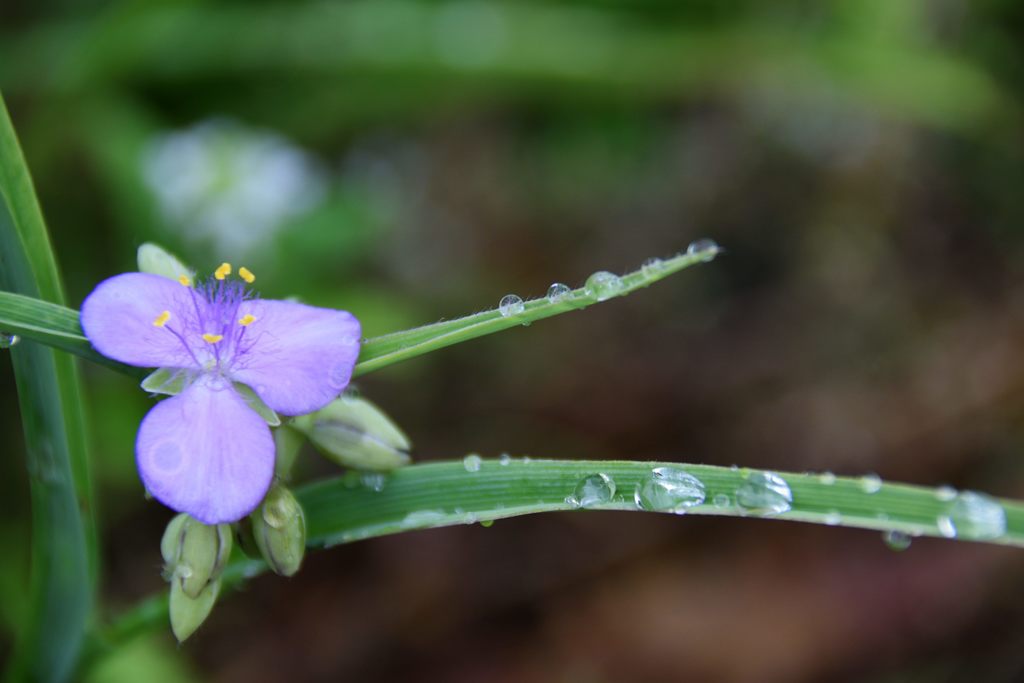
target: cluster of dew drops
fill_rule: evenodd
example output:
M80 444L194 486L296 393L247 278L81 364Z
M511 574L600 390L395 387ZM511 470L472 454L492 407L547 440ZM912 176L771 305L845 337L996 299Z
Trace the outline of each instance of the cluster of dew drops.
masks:
M582 299L589 302L602 302L622 293L626 286L622 277L607 271L598 271L589 276L582 290ZM675 258L687 257L700 262L710 262L723 250L713 239L701 239L691 243L685 251L679 254ZM524 313L526 304L523 299L515 294L507 294L500 300L498 309L501 317L511 317ZM556 282L550 286L545 297L548 303L555 304L566 302L574 295L574 291L568 285ZM659 258L650 258L642 264L640 271L646 279L653 279L664 273L671 263Z
M793 511L793 492L783 475L768 471L753 470L742 474L740 483L728 492L721 490L711 495L700 478L680 467L659 465L647 472L634 487L631 503L638 510L677 514L684 514L702 506L710 505L717 509L733 508L745 515L772 516ZM996 540L1006 534L1006 512L997 500L985 494L944 486L935 490L934 496L940 507L933 526L942 537L975 540ZM631 501L622 495L616 500L617 484L610 474L598 472L581 477L563 501L573 509L609 507L617 510ZM922 523L905 531L889 529L883 532L883 540L890 549L900 551L909 548L913 537L922 534L929 525ZM876 474L868 474L854 480L843 480L847 487L853 482L855 491L870 498L883 490L883 482ZM463 459L463 468L470 473L480 472L484 463L480 455L472 454ZM821 521L828 525L842 525L844 518L838 510L821 513ZM817 484L826 487L834 486L840 481L833 473L816 474ZM514 461L511 457L504 455L497 462L503 468ZM883 512L874 516L881 524L890 521ZM739 474L739 468L735 466L729 471Z

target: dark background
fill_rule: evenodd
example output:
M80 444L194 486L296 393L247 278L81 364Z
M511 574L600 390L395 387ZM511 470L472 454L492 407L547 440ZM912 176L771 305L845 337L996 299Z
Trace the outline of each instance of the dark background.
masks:
M1020 98L1024 67L1024 6L1014 0L863 0L806 2L609 0L513 3L364 0L356 2L93 2L6 0L0 5L0 81L29 159L73 306L110 274L133 269L137 245L157 240L204 272L226 259L254 270L263 294L352 310L369 336L492 307L508 292L540 297L554 280L579 286L593 270L631 271L647 257L671 255L699 237L714 237L729 253L628 298L445 350L370 375L357 384L412 436L417 461L507 452L538 457L657 459L856 474L1023 497L1024 346L1024 130ZM136 641L95 670L92 681L640 681L1016 681L1024 679L1024 555L1013 549L923 539L897 554L872 532L750 520L592 513L548 515L400 535L313 553L294 580L263 576L221 603L203 629L180 649L167 630ZM151 401L126 378L92 365L84 368L103 537L103 600L114 610L161 588L158 542L170 512L144 499L131 453L135 430ZM25 613L29 519L16 398L8 363L1 363L0 622L5 639ZM300 466L309 477L332 472L311 453Z

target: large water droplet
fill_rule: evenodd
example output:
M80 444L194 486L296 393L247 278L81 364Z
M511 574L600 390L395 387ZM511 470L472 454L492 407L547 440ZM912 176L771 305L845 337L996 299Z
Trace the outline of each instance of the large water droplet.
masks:
M753 472L747 478L736 490L736 501L738 505L748 511L766 515L780 514L789 511L792 505L792 492L787 482L777 474L770 472Z
M650 474L638 483L634 493L634 499L637 506L645 510L683 514L688 508L703 504L706 497L705 487L699 479L681 469L670 467L660 467L652 470Z
M860 486L863 491L868 494L875 494L882 488L882 480L877 474L869 474L860 478Z
M16 345L20 341L20 337L15 334L8 334L0 332L0 349L8 349Z
M502 453L499 458L499 464L502 466L506 466L510 464L512 460L511 456L506 453Z
M724 508L730 506L730 498L727 494L723 493L718 493L713 497L712 502L715 507L720 508Z
M605 271L599 271L592 274L587 280L585 284L585 292L587 296L597 301L604 301L617 295L624 289L624 284L622 280L618 275Z
M468 472L477 472L481 469L482 460L480 456L476 454L470 454L464 457L463 462L464 469Z
M904 532L896 530L888 530L882 533L883 541L887 547L895 551L902 551L907 549L911 544L912 539L910 535Z
M692 256L696 256L700 261L709 262L713 260L721 251L719 245L712 239L705 238L692 242L687 249L687 255Z
M572 495L566 499L569 504L577 508L587 508L609 502L615 493L616 487L614 480L606 474L598 473L583 478L577 484Z
M958 494L945 511L937 520L940 533L947 538L992 539L1003 536L1006 531L1006 512L998 501L985 494L969 491Z
M661 258L653 257L644 261L641 266L641 271L644 276L649 277L654 277L665 271L665 263Z
M549 288L547 292L547 298L550 303L559 303L568 299L572 292L571 288L569 286L562 283L553 283Z
M504 317L509 317L523 313L525 309L525 304L520 296L513 294L507 294L499 301L499 312Z

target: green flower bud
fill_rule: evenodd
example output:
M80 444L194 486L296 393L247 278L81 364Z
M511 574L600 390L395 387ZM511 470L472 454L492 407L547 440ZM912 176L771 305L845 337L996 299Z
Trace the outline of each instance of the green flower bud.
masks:
M137 262L139 271L159 275L171 279L180 281L182 277L187 278L190 283L194 276L192 271L179 260L161 247L153 243L144 243L137 249Z
M375 405L366 399L346 394L315 413L297 418L293 421L293 427L306 435L317 449L329 459L340 465L364 470L387 471L410 463L409 452L411 445L406 435Z
M305 551L306 528L303 510L294 496L288 489L279 484L274 484L259 508L250 516L253 536L260 553L273 571L281 576L292 576L299 570Z
M298 430L283 428L274 430L276 456L275 463L275 476L282 481L288 481L297 456L306 439Z
M194 597L187 595L179 581L172 581L170 589L169 612L172 631L179 642L184 642L206 619L212 610L220 591L221 582L218 578L210 583Z
M205 525L182 512L169 523L161 542L161 550L165 563L165 576L174 584L179 584L183 592L195 600L205 588L219 577L230 555L232 546L231 525L224 524L213 526Z

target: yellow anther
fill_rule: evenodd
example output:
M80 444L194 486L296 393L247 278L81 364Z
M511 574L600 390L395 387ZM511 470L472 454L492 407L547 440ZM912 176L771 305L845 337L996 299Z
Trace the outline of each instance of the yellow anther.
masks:
M153 321L153 325L157 327L164 327L172 315L169 311L165 310Z
M230 263L224 262L216 269L214 275L217 280L224 280L232 271L232 267Z
M241 326L247 326L251 324L256 321L256 317L251 314L246 314L238 321Z
M249 269L243 266L239 268L238 273L239 275L245 282L250 284L254 282L255 276Z
M223 335L219 335L206 333L202 335L202 339L208 343L215 344L219 342L223 339Z
M191 287L192 282L189 276L182 274L177 278L180 284L186 287Z

